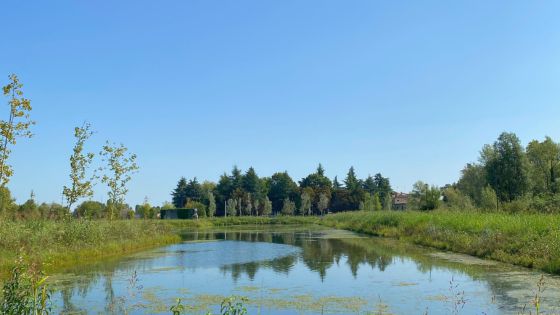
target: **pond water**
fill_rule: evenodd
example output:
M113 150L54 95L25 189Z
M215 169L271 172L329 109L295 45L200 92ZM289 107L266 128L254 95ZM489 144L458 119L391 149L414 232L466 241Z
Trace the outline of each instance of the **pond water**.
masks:
M73 314L172 314L169 310L179 297L188 314L219 313L220 302L226 297L233 295L247 297L245 304L250 314L513 314L534 312L533 300L542 274L535 271L461 255L445 253L406 244L398 241L364 236L349 232L318 227L248 228L184 233L184 242L147 251L119 259L83 265L52 277L54 313ZM560 281L558 277L544 275L544 290L541 294L541 309L551 313L560 313Z

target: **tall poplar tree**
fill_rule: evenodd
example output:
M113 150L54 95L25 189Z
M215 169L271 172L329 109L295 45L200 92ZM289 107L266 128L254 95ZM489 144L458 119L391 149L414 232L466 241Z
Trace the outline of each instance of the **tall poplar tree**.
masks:
M136 172L139 168L136 162L137 155L128 153L128 149L122 144L118 145L112 145L106 142L100 153L103 161L107 164L99 170L106 170L107 172L102 178L102 182L108 185L109 190L108 195L109 209L109 219L113 218L115 208L120 208L124 203L125 197L128 192L127 183L132 179L131 175Z
M63 194L67 201L67 207L70 212L73 205L81 198L93 196L93 186L92 182L95 177L95 173L88 177L87 171L93 160L94 156L93 152L84 153L84 148L85 142L92 136L91 126L89 123L85 123L80 127L76 127L74 133L76 140L70 160L70 176L71 184L69 187L65 186L63 188Z

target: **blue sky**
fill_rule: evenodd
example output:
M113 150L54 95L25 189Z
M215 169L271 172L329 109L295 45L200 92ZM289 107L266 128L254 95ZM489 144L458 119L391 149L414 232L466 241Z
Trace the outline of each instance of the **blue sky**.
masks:
M89 145L96 152L106 139L123 143L139 156L140 171L133 179L127 199L131 204L140 203L146 195L155 205L167 200L180 175L215 181L235 164L244 170L253 165L262 177L285 169L297 180L314 170L320 161L325 166L327 175L343 177L352 164L361 178L379 172L390 178L394 188L405 192L419 179L438 185L455 182L463 165L476 159L483 144L493 142L501 131L515 131L524 143L548 135L560 141L560 18L560 1L248 1L134 1L13 1L2 4L0 25L3 30L0 51L0 85L5 85L9 73L17 73L25 85L25 94L32 100L35 138L19 142L10 160L16 172L9 186L19 203L25 200L33 189L39 201L60 201L61 186L68 183L68 160L73 143L72 129L87 119L97 132ZM105 189L98 183L95 199L105 200Z

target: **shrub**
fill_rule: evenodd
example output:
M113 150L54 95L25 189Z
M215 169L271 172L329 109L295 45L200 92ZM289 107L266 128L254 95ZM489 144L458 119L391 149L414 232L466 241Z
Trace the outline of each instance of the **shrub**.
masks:
M36 271L34 267L24 263L22 258L19 258L11 272L11 278L4 284L2 292L3 299L0 302L0 313L8 315L45 315L50 313L50 292L47 286L46 281L48 277L45 277L42 272Z
M513 214L532 211L531 210L531 200L527 197L523 197L504 203L501 206L501 210L508 213Z
M95 219L104 217L106 211L106 207L103 203L95 201L85 201L77 207L75 211L76 216L82 218Z
M533 197L530 207L535 211L543 213L558 213L560 210L560 197L559 193L554 195L542 195Z

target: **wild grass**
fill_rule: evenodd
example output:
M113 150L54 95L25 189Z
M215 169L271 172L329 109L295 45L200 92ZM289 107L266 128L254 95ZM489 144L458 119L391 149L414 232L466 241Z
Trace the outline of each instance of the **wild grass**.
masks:
M72 219L63 221L34 220L28 221L0 221L0 272L6 273L13 267L16 260L21 256L27 261L40 265L43 270L48 271L107 257L116 256L150 247L180 241L179 237L170 226L157 221L124 221L104 221L76 220Z
M204 229L240 225L303 224L309 222L305 219L296 217L280 217L276 218L260 217L229 217L194 220L93 220L71 219L57 221L51 220L0 220L0 277L5 276L14 266L15 261L22 255L26 261L37 264L44 270L48 272L83 263L130 253L151 247L173 243L181 241L179 231L191 229Z
M382 211L378 212L349 212L330 215L323 218L319 223L326 226L379 236L397 238L420 245L427 246L443 250L456 252L542 270L551 273L560 274L560 216L548 214L515 214L472 212L458 212L444 211L422 212L407 211L405 212Z

